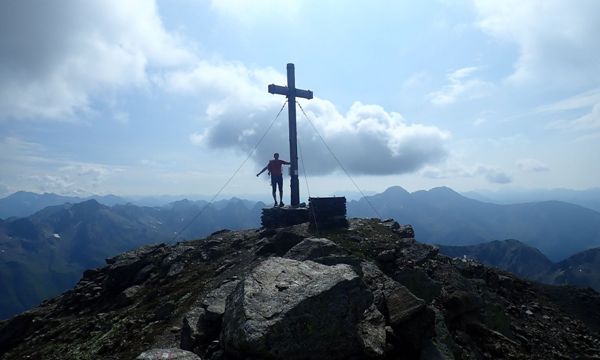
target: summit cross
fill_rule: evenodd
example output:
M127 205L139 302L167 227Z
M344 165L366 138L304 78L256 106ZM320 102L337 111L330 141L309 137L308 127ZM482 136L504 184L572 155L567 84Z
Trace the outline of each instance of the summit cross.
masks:
M297 142L296 117L296 97L308 99L313 99L313 92L309 90L295 89L295 81L294 64L288 62L287 67L287 87L272 84L268 85L268 92L274 94L285 95L288 99L289 131L290 157L291 198L291 206L296 208L299 204L299 190L298 167Z

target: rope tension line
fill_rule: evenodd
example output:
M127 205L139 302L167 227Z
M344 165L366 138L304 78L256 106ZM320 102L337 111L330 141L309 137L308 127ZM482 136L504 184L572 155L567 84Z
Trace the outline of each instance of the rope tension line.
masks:
M359 191L361 195L366 201L378 218L383 219L379 213L361 189L356 183L349 173L338 158L322 136L301 105L297 100L296 102L307 120L324 145L346 175L351 181L355 188Z
M300 159L302 164L302 168L306 186L309 199L311 198L309 184L306 168L304 162L304 158L301 144L298 140L298 146L300 153ZM309 210L310 214L312 214L315 226L315 230L317 235L319 234L318 225L315 212L309 205Z
M282 106L277 114L273 119L266 130L254 146L249 152L247 156L229 178L222 186L206 205L193 217L183 228L179 230L171 240L173 243L192 223L196 221L221 193L230 183L237 174L255 152L273 126L289 101L285 100Z

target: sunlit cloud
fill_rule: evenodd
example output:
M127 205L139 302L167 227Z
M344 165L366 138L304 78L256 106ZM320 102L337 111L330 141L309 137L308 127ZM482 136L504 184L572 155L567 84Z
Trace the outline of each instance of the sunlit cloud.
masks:
M180 66L194 60L195 56L187 50L179 37L165 30L153 1L102 1L82 2L71 0L58 3L24 0L0 3L0 44L0 102L0 119L36 119L73 120L74 115L89 112L92 100L115 90L146 86L153 69Z
M600 28L600 1L579 1L575 3L553 0L532 0L524 2L519 0L493 1L473 0L479 18L477 23L482 30L498 39L516 44L520 54L514 65L514 72L508 77L508 81L517 84L531 83L560 86L597 85L600 75L600 43L597 38Z
M476 78L472 76L478 69L477 67L466 67L454 71L448 74L447 77L449 84L445 86L440 90L429 93L428 97L432 104L440 106L450 105L460 101L477 99L491 95L494 86L490 83Z
M435 167L429 166L422 171L422 176L433 179L447 179L483 177L487 182L495 184L507 184L512 182L512 177L497 167L488 165L479 164L474 166L465 166L461 165L457 166Z
M524 158L526 159L521 159L517 160L516 164L519 169L523 171L530 172L545 172L550 170L550 169L547 165L540 161L536 159L528 158Z

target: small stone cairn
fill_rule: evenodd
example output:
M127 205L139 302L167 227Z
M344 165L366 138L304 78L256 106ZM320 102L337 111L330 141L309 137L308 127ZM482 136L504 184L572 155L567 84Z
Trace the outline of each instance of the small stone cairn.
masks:
M309 197L309 208L302 204L298 207L283 207L263 208L261 219L262 226L266 228L273 228L284 227L309 222L311 231L316 231L328 229L348 227L348 223L346 217L346 197Z
M309 229L312 231L316 231L324 229L343 228L348 227L348 222L346 218L346 197L325 197L315 198L311 197L309 200L309 220L310 224Z

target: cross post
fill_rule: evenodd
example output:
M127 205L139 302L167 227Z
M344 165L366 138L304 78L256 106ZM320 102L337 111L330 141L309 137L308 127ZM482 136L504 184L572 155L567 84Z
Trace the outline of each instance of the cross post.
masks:
M268 85L268 93L275 94L284 95L288 98L289 132L290 158L291 206L296 208L299 204L299 190L298 167L297 142L296 115L296 97L311 99L313 98L313 93L309 90L295 89L295 77L294 64L288 62L287 67L287 87L275 85L274 84Z

